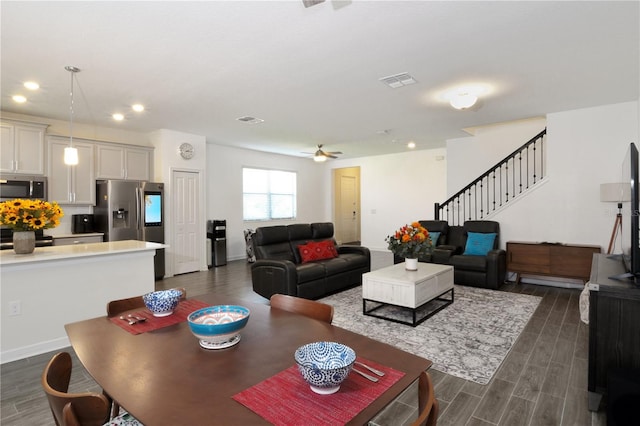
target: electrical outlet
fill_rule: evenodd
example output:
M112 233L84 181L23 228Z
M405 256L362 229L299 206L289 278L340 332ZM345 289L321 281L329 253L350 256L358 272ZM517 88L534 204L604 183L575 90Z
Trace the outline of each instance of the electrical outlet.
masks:
M19 301L11 301L13 302L9 302L9 316L13 316L20 315L21 313L21 302Z

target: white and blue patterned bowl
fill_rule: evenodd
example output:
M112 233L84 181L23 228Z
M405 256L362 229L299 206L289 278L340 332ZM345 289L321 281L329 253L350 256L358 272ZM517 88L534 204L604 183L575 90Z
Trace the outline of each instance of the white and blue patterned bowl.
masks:
M240 337L239 333L246 325L250 316L250 310L246 307L235 305L217 305L200 309L191 313L187 318L190 329L194 336L200 340L200 345L207 349L220 349L228 347L238 343Z
M171 289L169 290L158 291L147 293L142 296L144 302L146 306L152 313L155 317L162 317L171 315L176 308L182 296L181 290Z
M321 394L331 394L338 391L342 382L346 379L350 372L356 359L356 355L354 350L347 346L339 343L331 342L317 342L304 345L298 348L295 352L294 357L300 372L305 381L309 384L312 391Z

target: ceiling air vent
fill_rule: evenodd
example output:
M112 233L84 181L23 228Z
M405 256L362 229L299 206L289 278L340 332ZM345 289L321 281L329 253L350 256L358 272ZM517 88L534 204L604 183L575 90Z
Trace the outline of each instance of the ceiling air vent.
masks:
M379 80L385 84L392 88L397 88L408 85L418 83L412 76L405 72L406 73L402 73L394 75L381 78Z
M237 118L238 121L247 122L247 123L256 124L264 122L264 120L262 119L257 118L249 116L245 116Z

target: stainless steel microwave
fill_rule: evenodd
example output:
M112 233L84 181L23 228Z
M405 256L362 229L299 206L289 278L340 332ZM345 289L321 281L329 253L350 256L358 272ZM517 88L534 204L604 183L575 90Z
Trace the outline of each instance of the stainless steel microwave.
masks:
M8 201L16 198L27 199L38 199L47 200L47 178L43 176L0 175L0 201Z

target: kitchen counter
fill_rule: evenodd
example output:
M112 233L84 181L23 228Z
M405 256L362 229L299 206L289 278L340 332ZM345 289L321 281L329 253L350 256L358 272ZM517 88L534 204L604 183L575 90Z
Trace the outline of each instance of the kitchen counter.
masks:
M36 248L32 254L17 255L11 250L0 251L0 289L1 311L0 362L7 362L67 347L69 342L64 329L65 324L107 314L106 306L109 301L136 296L155 290L154 258L157 249L167 248L164 244L130 240L121 241Z
M0 251L0 265L3 269L7 266L24 264L43 263L54 261L67 260L80 260L87 257L120 255L124 253L147 251L154 251L157 249L165 248L168 246L163 244L133 240L120 241L62 246L42 247L36 248L33 253L25 255L18 255L12 250L6 250Z

